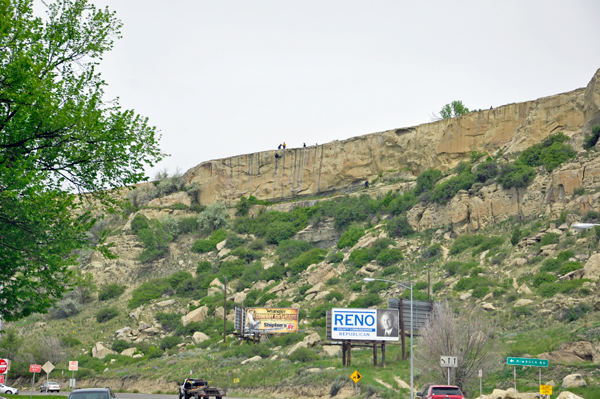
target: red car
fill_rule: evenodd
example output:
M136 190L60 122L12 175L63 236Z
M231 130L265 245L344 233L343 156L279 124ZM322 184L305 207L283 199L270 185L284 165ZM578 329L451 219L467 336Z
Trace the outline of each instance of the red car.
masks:
M424 399L464 399L464 396L459 387L455 386L445 385L431 385L423 392L417 393L417 396L420 396Z

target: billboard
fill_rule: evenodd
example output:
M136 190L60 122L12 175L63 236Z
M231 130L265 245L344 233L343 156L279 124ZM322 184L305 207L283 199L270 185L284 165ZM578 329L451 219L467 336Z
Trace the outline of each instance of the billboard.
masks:
M390 341L399 341L399 313L397 309L365 309L343 308L332 308L328 313L328 338L333 340Z
M298 331L298 309L284 308L245 308L244 333L289 333Z

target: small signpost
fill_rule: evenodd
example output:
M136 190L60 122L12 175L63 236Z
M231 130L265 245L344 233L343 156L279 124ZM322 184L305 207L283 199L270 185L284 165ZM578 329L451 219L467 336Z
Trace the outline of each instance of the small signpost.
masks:
M507 365L513 365L513 370L514 386L515 394L517 394L516 377L516 365L525 366L529 366L540 367L539 372L539 377L540 393L542 389L541 378L541 367L549 367L549 360L543 359L523 358L507 357Z
M42 370L44 370L47 374L47 382L49 382L49 373L55 368L53 364L49 361L48 361L42 366ZM46 391L46 394L48 394L48 388Z
M448 369L448 385L450 385L450 368L454 368L458 367L457 358L458 357L452 356L441 356L440 361L440 366Z
M480 379L480 399L482 398L482 376L483 374L481 369L480 368L478 375Z
M35 374L41 372L42 367L41 365L31 364L30 365L30 372L33 373L32 382L31 392L30 399L32 398L32 395L35 382Z
M356 370L352 373L350 377L355 383L355 389L358 396L358 388L357 384L360 380L362 377L362 375Z
M74 376L74 372L78 370L78 361L69 361L69 370L72 371L72 377L70 381L70 388L75 388L76 384L76 381Z

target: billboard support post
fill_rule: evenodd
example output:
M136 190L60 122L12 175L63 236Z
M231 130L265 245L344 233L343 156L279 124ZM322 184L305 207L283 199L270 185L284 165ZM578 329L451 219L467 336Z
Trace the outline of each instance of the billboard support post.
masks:
M383 342L382 343L382 367L385 368L385 361L386 345L385 341Z
M224 277L224 282L223 286L224 294L224 313L223 320L224 324L223 337L223 344L226 344L226 323L227 309L227 305L226 301L227 297L227 289L226 291L227 278L225 274Z
M376 368L377 365L377 345L376 341L373 341L373 363Z

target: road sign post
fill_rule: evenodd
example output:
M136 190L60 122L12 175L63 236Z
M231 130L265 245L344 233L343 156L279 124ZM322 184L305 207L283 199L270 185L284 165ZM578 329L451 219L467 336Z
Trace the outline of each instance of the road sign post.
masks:
M358 397L358 388L357 384L359 380L363 377L362 376L356 369L355 371L350 377L355 383L355 390Z
M482 370L480 369L478 374L480 379L480 399L482 399Z
M450 368L454 368L458 367L457 361L457 357L453 356L441 356L440 361L440 366L448 369L448 385L450 385Z
M78 370L78 361L70 361L69 364L69 370L73 371L72 372L72 377L70 382L70 386L73 390L74 389L76 385L76 381L74 376L74 372Z
M539 372L539 384L541 387L541 367L549 367L549 360L545 359L521 358L507 357L507 365L513 365L513 370L514 386L515 394L517 394L516 373L516 365L525 366L529 366L540 367Z
M35 374L41 372L41 365L31 364L30 365L30 372L33 373L32 379L32 383L31 390L30 399L32 399L32 395L34 387L35 381Z
M49 361L48 361L42 366L42 370L44 370L47 374L47 384L49 381L49 373L54 369L54 365ZM48 389L46 389L46 394L48 394Z

